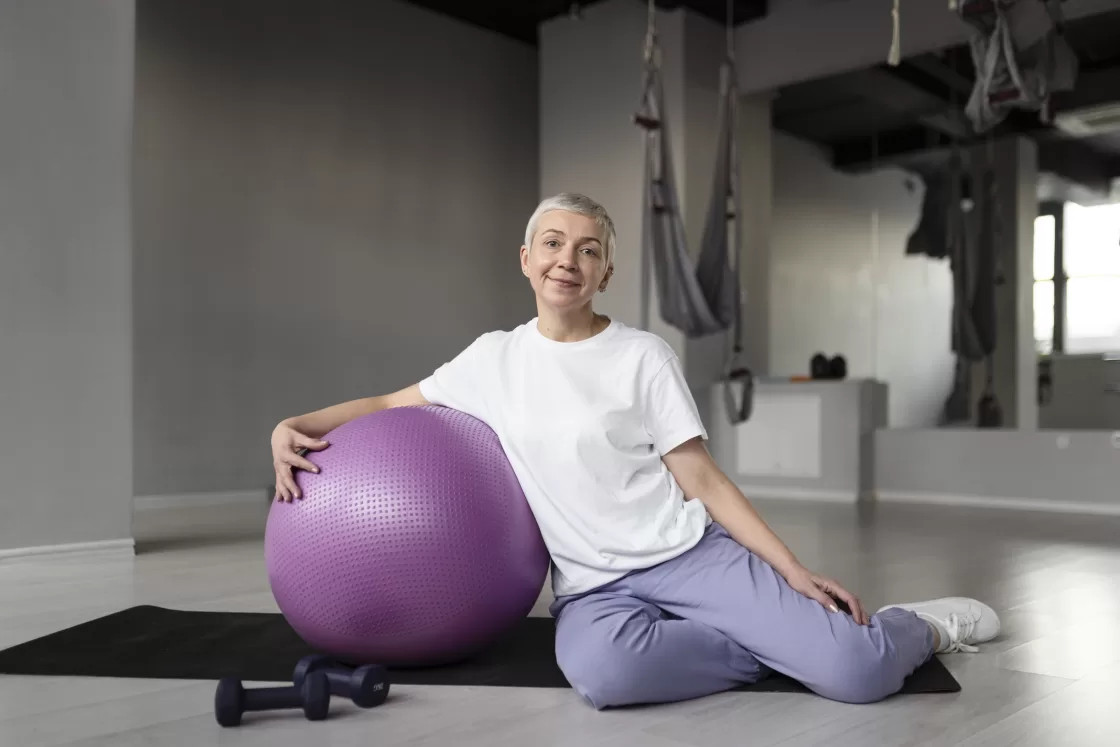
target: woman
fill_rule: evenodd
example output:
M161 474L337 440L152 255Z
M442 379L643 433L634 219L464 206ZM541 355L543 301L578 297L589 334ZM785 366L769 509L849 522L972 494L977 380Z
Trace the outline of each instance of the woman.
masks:
M538 317L512 330L486 333L423 381L395 393L345 403L281 422L271 437L279 500L301 499L291 469L318 469L298 451L327 448L321 436L353 418L388 408L432 404L455 408L483 420L498 434L537 519L552 558L557 661L572 685L594 708L687 699L757 681L773 670L794 678L825 697L847 702L874 702L898 691L906 677L933 654L967 650L999 633L996 612L976 600L953 598L885 608L869 616L857 598L836 582L804 568L715 463L705 445L707 436L675 353L661 338L593 312L591 300L611 282L616 237L612 221L603 207L583 195L562 194L542 202L529 220L520 265L536 296Z

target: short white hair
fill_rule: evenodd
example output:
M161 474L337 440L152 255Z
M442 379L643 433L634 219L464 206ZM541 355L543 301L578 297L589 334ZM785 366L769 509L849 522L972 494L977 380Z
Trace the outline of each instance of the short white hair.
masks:
M544 213L556 210L566 211L592 218L605 234L605 263L608 268L613 262L616 246L616 234L613 221L604 207L584 194L564 192L545 199L537 207L529 219L525 234L525 246L531 249L539 220Z

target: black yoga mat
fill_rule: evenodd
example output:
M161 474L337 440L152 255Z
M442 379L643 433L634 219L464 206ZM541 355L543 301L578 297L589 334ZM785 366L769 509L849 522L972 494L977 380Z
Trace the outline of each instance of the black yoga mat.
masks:
M315 652L295 633L281 614L225 612L178 611L152 606L138 606L0 651L0 674L218 680L229 675L246 681L289 682L298 659ZM565 688L570 686L554 660L554 619L527 617L501 642L470 660L450 666L390 670L390 683L410 685L455 685ZM901 693L959 692L961 686L935 657L906 680ZM809 692L803 685L776 673L760 683L736 688L740 691L769 692Z

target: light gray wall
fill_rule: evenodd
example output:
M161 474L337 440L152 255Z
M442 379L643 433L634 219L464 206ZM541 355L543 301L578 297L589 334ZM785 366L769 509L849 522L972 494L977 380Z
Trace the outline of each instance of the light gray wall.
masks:
M647 19L645 6L632 0L609 0L586 7L578 23L562 17L541 25L541 190L545 195L564 190L583 191L607 205L618 231L616 269L609 291L596 299L596 309L630 325L640 326L642 317L641 232L644 169L642 134L632 121L643 92L643 53ZM711 192L718 123L720 68L725 50L726 32L722 26L687 10L657 12L664 90L664 112L688 245L694 257L698 255ZM741 103L740 131L743 226L742 249L747 315L746 347L753 366L765 367L765 351L758 348L765 336L765 272L769 255L770 171L770 111L767 97L758 97ZM709 386L724 370L727 340L724 334L691 341L660 319L655 291L650 290L649 329L664 338L679 353L698 398L707 399Z
M881 500L945 500L959 502L981 499L987 504L1029 507L1033 504L1046 507L1120 512L1120 434L1097 431L1062 432L1011 430L945 429L941 430L886 430L876 433L876 489Z
M267 437L278 419L345 400L394 390L419 380L485 330L517 325L534 314L530 292L517 266L525 222L538 200L537 60L532 47L402 3L299 0L232 0L216 3L147 0L139 5L136 122L135 370L136 494L145 495L265 488L271 479Z
M770 349L771 327L770 323L773 199L773 129L771 125L771 99L768 94L740 98L739 120L740 124L740 188L743 193L743 247L740 277L744 303L744 354L756 375L771 374Z
M582 191L603 204L611 214L618 236L614 273L607 292L596 297L595 309L634 327L641 326L641 236L643 155L641 133L631 120L640 103L643 70L642 55L646 24L646 10L641 4L625 0L609 0L586 7L581 21L558 18L540 26L540 193L546 195L564 191ZM664 53L666 97L671 107L673 146L679 157L685 130L680 113L683 106L681 51L684 45L682 14L659 13ZM682 337L658 321L655 303L651 311L652 329L683 353ZM680 160L676 164L679 183L684 169Z
M809 144L778 133L773 140L774 173L770 286L769 372L776 376L807 375L812 355L821 350L826 356L845 355L850 377L882 380L889 387L889 427L936 426L943 403L951 390L954 361L950 338L952 280L948 261L905 255L905 243L919 220L923 190L922 181L894 168L850 176L832 169L825 155Z
M713 456L723 469L748 497L768 498L805 498L826 500L855 501L874 493L875 431L886 424L888 392L882 383L865 380L798 382L794 383L761 380L756 386L755 411L745 424L731 425L723 411L723 386L712 387L710 445ZM779 463L767 470L740 470L740 454L750 456L751 450L793 439L798 458L811 448L817 450L819 471L815 474L790 474L789 466L780 464L787 456L778 450ZM820 419L812 423L790 421L790 401L816 400Z
M1043 429L1083 429L1120 431L1120 355L1055 355L1049 357L1051 367L1052 395L1050 401L1039 406L1039 427Z
M596 298L596 309L636 328L642 324L642 267L641 244L644 177L643 137L632 119L641 102L644 78L643 53L647 22L646 7L631 0L609 0L586 7L579 22L560 17L541 26L541 193L550 194L563 190L583 191L603 203L612 214L618 234L615 273L607 293ZM727 43L724 27L687 10L657 12L664 94L663 110L689 251L698 256L711 193L718 132L720 68ZM744 293L745 346L748 362L758 371L765 371L766 361L771 163L770 156L770 107L768 97L758 96L741 102L739 128L742 225L741 266ZM654 282L650 280L648 329L664 338L680 355L693 392L713 434L724 415L713 421L712 383L720 378L726 366L729 337L721 334L691 341L661 320Z
M131 308L129 282L129 143L132 103L134 7L131 0L57 0L51 3L10 0L0 5L0 234L0 475L0 549L121 539L131 536L132 458L131 391Z

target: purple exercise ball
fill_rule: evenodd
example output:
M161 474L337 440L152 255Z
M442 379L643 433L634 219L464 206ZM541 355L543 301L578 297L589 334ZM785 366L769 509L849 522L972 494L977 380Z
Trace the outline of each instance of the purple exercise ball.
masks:
M391 409L355 419L323 437L331 445L306 456L321 468L318 474L296 471L303 499L272 504L266 525L265 558L271 588L280 610L297 634L317 651L350 663L378 663L391 666L429 666L462 660L493 643L529 613L543 588L550 558L526 498L495 433L478 419L451 408L424 406Z

